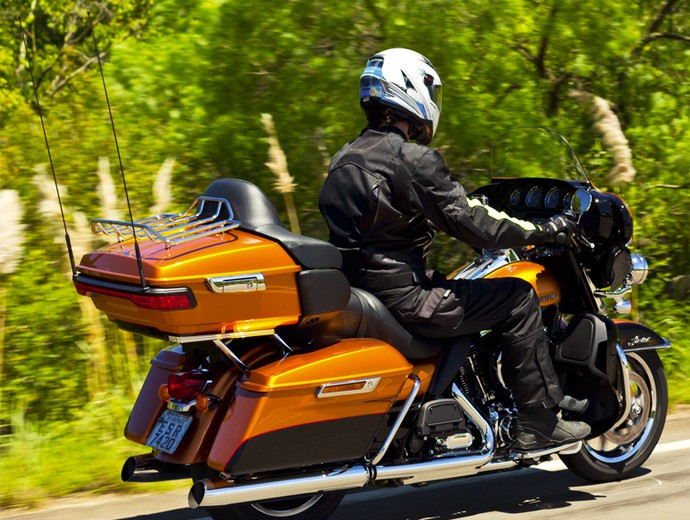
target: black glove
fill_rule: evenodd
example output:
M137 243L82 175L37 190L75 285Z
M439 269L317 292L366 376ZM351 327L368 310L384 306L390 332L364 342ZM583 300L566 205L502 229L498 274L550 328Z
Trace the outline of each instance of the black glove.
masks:
M582 229L576 221L564 215L556 215L544 224L542 224L542 228L547 233L543 243L555 244L561 246L570 245L577 245L576 239L583 234Z

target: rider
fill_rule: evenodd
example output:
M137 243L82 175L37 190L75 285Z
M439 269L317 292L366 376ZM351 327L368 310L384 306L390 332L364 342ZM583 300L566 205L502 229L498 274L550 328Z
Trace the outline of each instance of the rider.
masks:
M343 147L333 158L318 203L330 229L330 241L343 252L343 269L352 285L374 293L411 332L428 337L452 337L491 329L500 335L503 360L503 375L517 405L516 449L530 451L582 440L591 432L587 423L561 420L555 410L572 400L564 398L550 358L539 305L531 285L518 278L451 280L427 268L425 258L437 229L474 246L484 248L507 248L543 243L564 243L575 231L573 223L559 216L542 225L510 217L477 199L468 198L462 186L453 180L439 152L427 146L435 133L441 114L441 80L431 62L417 52L396 47L371 56L360 78L360 101L369 123L357 138Z

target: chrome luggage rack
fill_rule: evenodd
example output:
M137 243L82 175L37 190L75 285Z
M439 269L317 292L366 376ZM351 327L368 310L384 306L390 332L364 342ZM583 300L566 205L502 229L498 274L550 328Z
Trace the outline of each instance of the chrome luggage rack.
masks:
M222 233L236 228L240 225L239 221L234 219L232 208L226 199L202 196L196 199L184 212L177 214L160 214L132 222L102 219L93 219L91 223L92 230L96 235L117 236L119 242L133 237L134 232L138 239L146 239L164 243L167 248L199 238ZM218 220L223 209L227 212L228 219ZM211 209L202 217L207 206Z

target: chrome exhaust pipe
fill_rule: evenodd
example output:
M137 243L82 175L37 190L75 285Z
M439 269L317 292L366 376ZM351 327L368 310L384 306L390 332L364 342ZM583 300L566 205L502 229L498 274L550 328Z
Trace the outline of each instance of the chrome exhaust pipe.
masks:
M156 482L191 478L190 471L186 466L161 462L155 458L152 454L145 454L129 457L125 462L121 471L121 478L123 482Z
M478 427L484 437L484 442L480 451L474 455L464 456L446 457L431 461L412 464L389 466L375 466L375 480L396 480L405 485L436 481L474 475L480 472L482 467L489 463L494 456L495 438L493 432L489 424L454 383L452 389L453 396L473 424Z
M322 492L355 489L365 486L370 481L370 471L360 464L347 469L298 477L289 477L281 479L261 481L247 484L239 484L219 479L203 479L195 483L190 490L188 497L189 506L193 509L201 506L205 507L222 506L247 502L252 502Z
M484 441L481 450L473 455L463 456L450 456L426 462L388 466L375 465L371 466L358 465L345 469L296 477L284 477L280 479L269 479L247 483L237 483L219 479L204 479L196 482L189 491L188 500L190 508L221 506L330 491L358 489L374 481L395 480L403 484L421 483L473 475L479 473L482 467L489 463L494 455L495 439L489 424L454 384L453 389L454 396L469 418L481 431Z

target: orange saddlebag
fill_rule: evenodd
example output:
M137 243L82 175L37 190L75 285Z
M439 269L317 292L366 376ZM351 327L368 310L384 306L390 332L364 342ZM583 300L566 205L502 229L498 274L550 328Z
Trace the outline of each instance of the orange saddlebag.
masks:
M398 397L412 368L408 361L390 345L374 339L346 339L332 346L310 352L295 354L252 371L247 379L242 382L219 430L208 460L209 467L236 475L357 459L365 455L377 431L386 417L392 404Z

